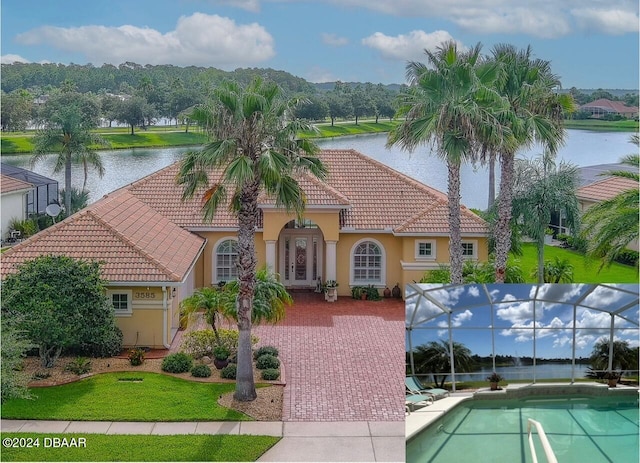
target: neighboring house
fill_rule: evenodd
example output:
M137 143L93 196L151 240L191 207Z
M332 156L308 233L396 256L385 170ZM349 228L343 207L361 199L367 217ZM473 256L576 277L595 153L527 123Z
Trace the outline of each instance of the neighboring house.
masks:
M0 166L1 174L33 185L33 190L27 193L26 210L26 216L28 217L32 214L44 214L47 206L53 203L58 203L58 183L57 181L31 171L18 167L3 163Z
M318 155L330 171L324 183L307 174L297 178L306 196L306 209L301 220L277 207L272 198L261 195L259 199L261 216L255 235L258 266L267 266L279 274L284 285L292 289L316 288L319 282L337 279L339 295L349 296L353 285L372 285L381 289L420 280L425 272L449 261L449 242L448 207L446 195L353 150L325 150ZM104 261L104 277L110 281L109 289L126 343L156 347L168 344L178 325L178 303L196 288L236 279L237 239L237 220L223 204L210 223L203 223L200 195L187 202L181 201L182 189L175 181L180 165L175 163L109 195L68 219L20 244L2 256L2 276L14 270L16 264L41 254L56 253ZM463 247L466 258L485 261L488 257L488 224L463 206L461 212ZM211 172L211 182L220 177L220 172Z
M596 118L601 118L608 114L615 115L619 115L629 119L638 117L638 107L630 107L619 101L613 101L606 99L599 99L580 106L579 110L591 113L591 117Z
M12 238L10 224L14 220L25 220L27 217L27 197L29 193L33 191L34 187L32 184L2 174L0 177L1 201L0 208L0 217L1 221L0 226L0 239L5 240Z
M584 213L593 205L603 201L611 199L624 191L632 189L638 189L638 182L628 178L611 176L584 186L578 189L576 195L578 199L581 213ZM626 247L638 251L638 241L633 241Z

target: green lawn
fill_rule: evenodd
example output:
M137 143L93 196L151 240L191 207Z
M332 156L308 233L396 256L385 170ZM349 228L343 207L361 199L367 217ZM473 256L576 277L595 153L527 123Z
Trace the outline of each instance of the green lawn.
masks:
M152 148L153 147L164 147L198 145L203 143L207 140L203 134L196 132L172 131L174 132L162 131L137 131L133 136L128 132L102 134L103 138L110 142L111 146L105 148L101 147L98 149L116 149L142 147ZM33 133L29 134L13 135L7 136L3 135L1 139L1 152L4 154L10 154L29 153L33 152Z
M617 263L613 263L610 267L604 267L599 273L600 261L587 260L585 256L574 251L552 246L545 246L545 260L552 260L556 255L563 259L568 258L574 268L574 282L579 283L637 283L639 276L638 272L635 268ZM523 271L526 281L530 283L536 283L536 279L531 276L531 272L537 267L537 250L535 244L526 242L523 246L523 256L516 258Z
M216 402L220 395L234 390L235 383L199 383L156 373L130 372L118 372L97 375L77 382L59 386L43 388L32 388L30 393L37 398L32 400L16 399L8 401L2 405L1 418L7 419L77 420L82 421L94 420L107 421L229 421L252 420L252 418L239 412L219 406ZM141 382L127 381L119 381L119 378L142 378Z
M388 132L399 123L396 121L392 122L380 119L378 123L370 120L359 122L358 126L354 122L344 123L337 123L333 126L329 123L320 123L315 125L319 132L319 133L306 132L302 134L303 137L328 138L340 136L364 134Z
M564 123L565 128L572 129L580 129L598 131L622 131L637 132L639 129L639 122L632 120L608 121L593 119L589 119L585 120L566 120Z
M281 439L277 437L238 435L180 435L160 436L136 435L66 434L2 433L3 439L12 438L24 438L39 439L40 447L30 448L2 448L2 461L165 461L255 461L265 452ZM45 439L59 438L74 439L85 438L86 447L70 448L57 448L45 447ZM50 439L47 444L54 442Z

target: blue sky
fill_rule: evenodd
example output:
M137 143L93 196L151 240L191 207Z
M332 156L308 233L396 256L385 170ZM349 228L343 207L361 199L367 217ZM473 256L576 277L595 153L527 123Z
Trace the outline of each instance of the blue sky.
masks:
M573 319L574 303L576 307L575 337L576 341L576 357L587 357L591 354L594 343L604 336L608 338L611 321L610 312L620 311L621 317L615 319L615 338L628 341L630 346L637 347L640 342L638 327L639 314L637 285L540 285L522 284L494 285L471 285L441 288L436 285L417 285L429 295L425 298L407 297L407 327L412 327L412 343L414 347L423 343L440 339L448 340L447 318L442 309L450 310L454 340L465 345L475 354L486 356L491 354L492 339L489 327L494 325L496 353L502 355L533 356L533 326L536 326L536 357L541 358L572 358L574 324ZM407 296L415 291L408 287ZM493 317L490 302L494 304Z
M531 45L535 56L552 62L553 71L560 76L563 87L638 89L638 0L476 0L252 0L2 0L1 61L50 62L100 65L106 62L117 65L127 61L145 64L195 65L230 70L240 67L268 67L286 71L313 82L341 80L379 83L403 83L407 60L423 60L423 49L433 49L444 40L454 39L465 48L481 42L488 53L496 43L510 43L520 47Z

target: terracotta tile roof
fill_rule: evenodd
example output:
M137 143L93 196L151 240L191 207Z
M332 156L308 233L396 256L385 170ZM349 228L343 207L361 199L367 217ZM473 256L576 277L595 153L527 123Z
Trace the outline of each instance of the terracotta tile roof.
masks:
M3 253L0 267L2 276L12 272L18 264L41 255L67 255L74 258L103 261L102 276L111 282L142 282L146 283L181 282L194 261L200 254L206 240L179 227L166 219L125 190L118 190L63 221L39 233Z
M624 191L632 189L638 189L638 182L624 177L608 177L603 180L598 181L582 187L577 190L577 197L580 199L597 202L611 199L615 196Z
M2 174L0 176L0 189L2 194L28 189L34 188L33 184Z
M610 100L602 98L585 104L580 106L580 109L587 110L593 110L590 108L598 108L603 110L606 112L610 112L622 114L638 114L638 108L625 105L623 102Z
M342 228L361 230L396 230L402 233L448 232L447 214L441 215L447 203L446 195L353 150L323 150L318 154L328 169L329 173L324 183L308 175L300 176L299 181L307 197L307 208L333 206L344 209L342 216ZM176 163L126 187L132 194L177 225L191 229L206 227L225 228L237 228L237 219L228 211L228 207L221 207L214 217L212 224L203 224L200 206L201 192L196 193L195 199L182 203L181 198L182 188L174 183L179 168ZM488 233L487 225L468 209L462 207L462 233ZM273 200L261 194L260 200L262 204L274 204ZM209 181L213 183L220 177L220 172L212 172Z

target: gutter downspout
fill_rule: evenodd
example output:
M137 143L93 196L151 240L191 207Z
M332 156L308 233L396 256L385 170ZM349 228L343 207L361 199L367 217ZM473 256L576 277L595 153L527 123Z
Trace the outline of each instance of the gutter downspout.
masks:
M162 302L163 300L163 331L162 338L163 346L167 349L171 348L170 344L167 344L167 331L168 333L167 326L168 320L167 316L168 312L168 292L166 286L162 286L163 297Z

